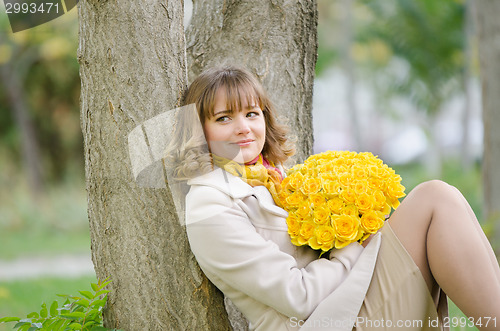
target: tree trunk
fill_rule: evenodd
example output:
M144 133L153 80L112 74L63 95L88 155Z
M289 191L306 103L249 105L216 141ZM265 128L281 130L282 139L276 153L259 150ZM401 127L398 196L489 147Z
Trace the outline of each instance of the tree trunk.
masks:
M482 88L482 96L484 131L483 174L484 216L486 220L494 222L495 228L493 243L499 242L500 238L500 131L498 128L500 125L500 112L498 108L500 101L500 44L498 41L500 38L500 22L498 18L500 14L500 1L494 0L476 0L477 19L479 34L479 48ZM498 255L500 253L500 249L497 244L496 251Z
M190 81L206 67L226 62L244 65L258 76L275 104L282 121L288 124L297 140L297 154L290 163L301 162L312 153L313 138L312 119L312 94L314 74L317 55L317 1L305 0L288 1L284 0L252 0L248 1L222 0L205 1L195 0L191 22L186 31L187 55L189 67L189 77Z
M464 92L464 100L465 98L462 122L461 160L462 168L467 171L469 171L472 165L473 161L470 148L470 125L472 117L472 93L473 89L472 78L472 63L473 61L472 56L473 46L472 46L474 31L474 4L473 0L466 0L465 5L464 43L464 67L462 79Z
M200 270L190 250L184 228L178 222L173 202L167 190L138 187L133 178L128 154L127 135L145 120L177 106L187 80L185 54L182 1L167 1L151 0L138 2L126 0L108 1L89 0L78 2L80 29L78 56L82 86L81 91L81 124L84 137L84 146L92 256L97 275L101 279L108 277L112 280L108 303L104 313L105 327L127 330L230 330L221 294L210 284Z

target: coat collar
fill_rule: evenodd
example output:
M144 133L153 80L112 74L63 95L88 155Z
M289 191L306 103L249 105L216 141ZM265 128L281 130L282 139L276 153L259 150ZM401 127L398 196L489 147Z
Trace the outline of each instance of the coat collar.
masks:
M212 187L228 195L234 199L242 199L253 195L256 197L261 207L272 213L286 218L288 214L285 210L275 205L271 195L265 186L259 186L253 187L246 183L238 177L231 174L220 168L216 167L213 171L189 180L187 184L191 186L194 185L202 185Z

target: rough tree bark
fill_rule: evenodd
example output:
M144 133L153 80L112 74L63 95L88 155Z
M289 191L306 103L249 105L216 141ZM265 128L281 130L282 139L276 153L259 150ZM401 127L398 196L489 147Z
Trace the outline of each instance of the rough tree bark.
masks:
M206 67L226 62L244 65L259 77L269 94L282 118L291 128L297 140L297 153L292 162L301 162L312 153L313 138L312 119L312 94L314 74L317 55L317 5L315 0L252 0L248 1L228 0L219 0L207 1L193 0L193 13L191 23L186 32L186 42L190 81Z
M186 31L188 64L190 81L200 73L205 67L225 63L242 64L258 76L275 104L283 121L289 125L297 141L297 153L290 163L301 162L312 153L313 138L312 121L312 91L317 52L317 1L304 0L298 1L248 1L224 0L204 1L194 0L191 22ZM226 302L229 315L233 329L241 331L247 330L247 323L230 302Z
M500 22L498 18L500 14L500 1L494 0L476 0L477 21L479 33L479 50L481 74L484 133L483 176L484 216L486 220L494 222L495 228L493 243L499 242L500 238L500 133L498 129L500 125L500 112L498 108L500 101ZM496 254L500 255L500 247L496 244Z
M79 2L80 31L78 56L82 86L81 97L81 124L84 137L84 144L92 257L98 278L111 278L109 301L104 316L106 327L131 330L230 330L221 295L202 274L190 251L184 229L176 219L175 208L167 190L145 189L137 186L131 172L127 144L127 136L131 130L147 119L177 106L187 80L185 54L182 1L167 1L151 0L138 2L126 0L106 1L88 0Z

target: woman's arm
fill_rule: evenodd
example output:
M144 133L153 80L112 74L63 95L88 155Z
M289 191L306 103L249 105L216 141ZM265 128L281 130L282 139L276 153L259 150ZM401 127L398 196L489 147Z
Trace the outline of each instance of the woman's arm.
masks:
M216 189L202 186L197 186L192 189L187 198L187 230L192 250L204 272L220 288L226 286L234 288L289 317L307 318L321 301L334 291L346 277L362 251L362 246L353 244L332 254L332 259L318 259L310 263L304 268L298 268L295 258L279 249L276 243L265 239L259 235L245 213L237 205L233 199Z

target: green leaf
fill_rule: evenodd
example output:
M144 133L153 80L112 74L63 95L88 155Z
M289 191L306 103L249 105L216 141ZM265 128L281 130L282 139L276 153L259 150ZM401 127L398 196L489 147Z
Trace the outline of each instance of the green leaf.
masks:
M52 329L56 331L60 330L64 330L63 326L65 322L69 323L71 321L67 320L60 319L55 323L53 324Z
M59 302L55 301L51 304L50 309L50 315L52 316L56 316L60 315L58 313L58 303Z
M92 326L93 325L97 324L94 320L90 320L83 325L84 328L88 328Z
M90 306L93 307L104 307L104 306L106 302L106 298L103 299L97 300L96 300L92 302Z
M38 313L37 312L33 312L29 314L28 313L27 318L38 318L40 317Z
M63 307L56 309L62 314L70 311L71 307L71 305L68 300L67 302L69 303L66 303Z
M4 318L0 318L0 323L9 322L11 322L16 321L16 322L20 321L20 318L16 317L2 317Z
M42 329L44 330L53 331L53 327L52 327L56 322L59 319L57 318L51 317L53 318L48 318L43 321L42 325Z
M68 327L73 330L81 330L82 328L81 324L77 323L73 323L68 326Z
M72 312L83 312L85 307L81 306L82 305L77 305L75 304L72 310Z
M81 294L87 298L91 300L94 299L94 295L89 291L79 291L80 295Z
M19 321L14 327L15 328L13 329L22 327L26 325L31 326L32 322L32 319L23 319Z
M31 323L27 323L25 324L19 328L19 331L27 331L30 327L31 329Z
M85 317L85 313L76 311L78 312L73 312L69 313L61 314L62 317L72 319L76 319L83 318Z
M99 281L99 290L103 288L109 284L110 283L112 282L110 281L105 281L109 278L105 278L107 279L105 280L101 283L101 281Z
M84 300L83 298L75 302L76 305L78 305L82 306L86 308L88 308L90 304L89 300L85 299Z
M45 318L48 316L48 312L47 307L45 303L44 303L41 305L42 309L40 311L40 317Z
M13 328L14 329L16 329L23 326L29 324L27 325L31 325L31 322L19 322L15 324Z
M109 290L100 290L102 291L98 291L95 296L96 297L100 296L104 294L106 294L110 292Z
M96 292L99 290L99 285L94 283L91 283L91 286L95 293Z

